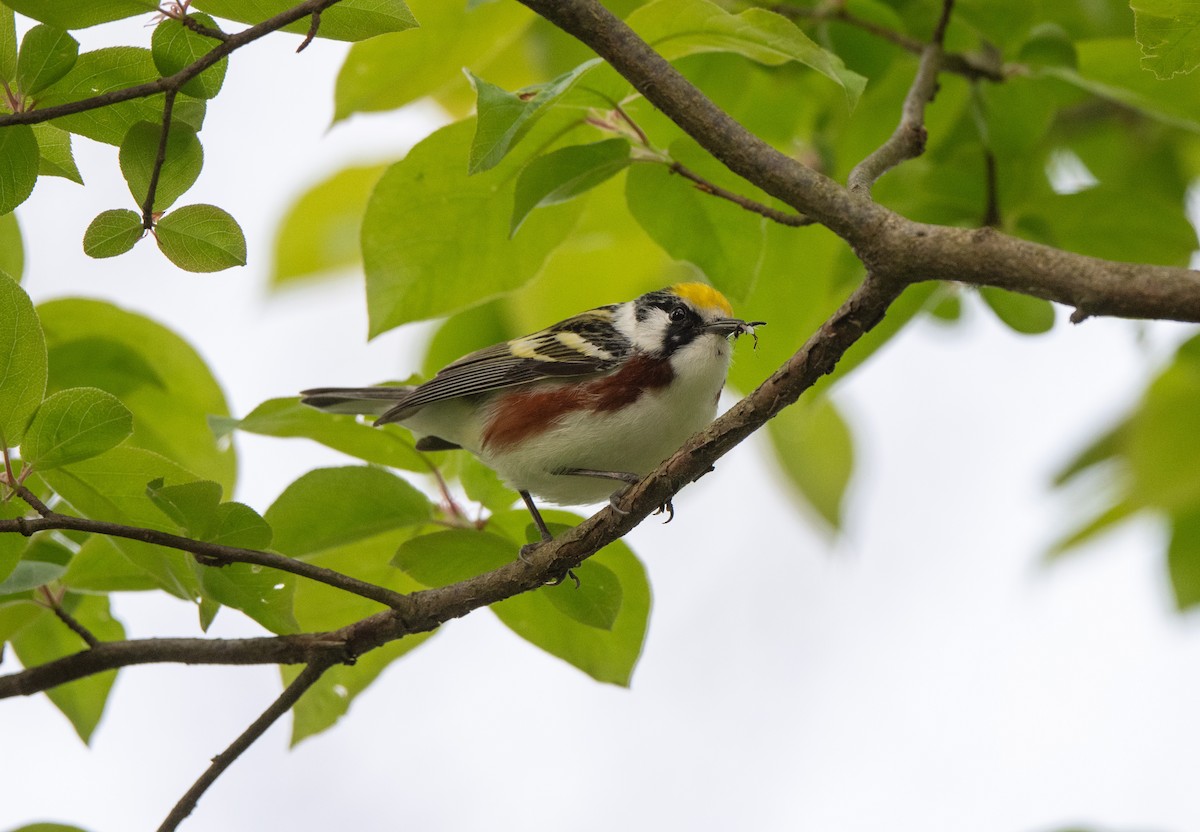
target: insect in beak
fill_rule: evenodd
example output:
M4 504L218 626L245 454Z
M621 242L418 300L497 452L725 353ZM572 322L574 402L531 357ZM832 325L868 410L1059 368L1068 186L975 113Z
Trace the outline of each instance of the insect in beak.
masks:
M766 325L766 321L757 321L747 322L740 319L728 318L720 318L706 325L705 329L716 332L735 339L743 334L749 334L754 340L754 347L757 348L757 336L754 328Z

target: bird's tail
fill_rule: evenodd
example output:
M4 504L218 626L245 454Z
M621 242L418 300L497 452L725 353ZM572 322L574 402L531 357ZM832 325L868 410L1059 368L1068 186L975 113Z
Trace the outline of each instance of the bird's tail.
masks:
M414 388L405 386L392 387L344 388L315 388L301 391L301 403L328 412L354 414L366 414L378 417L395 409L410 396Z

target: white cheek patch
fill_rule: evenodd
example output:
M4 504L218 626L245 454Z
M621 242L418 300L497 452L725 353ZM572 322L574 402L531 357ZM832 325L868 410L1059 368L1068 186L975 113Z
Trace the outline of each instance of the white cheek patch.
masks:
M655 308L649 310L648 316L642 321L637 321L635 305L631 303L621 307L618 311L615 322L616 327L631 340L635 349L643 352L654 353L660 352L666 340L666 332L670 322L667 313L663 310Z

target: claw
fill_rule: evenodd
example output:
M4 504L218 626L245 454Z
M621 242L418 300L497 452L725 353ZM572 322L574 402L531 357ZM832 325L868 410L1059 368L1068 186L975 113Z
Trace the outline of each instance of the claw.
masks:
M623 489L610 495L608 502L611 508L617 513L621 515L627 515L629 512L618 505L619 498L624 494L627 489Z
M657 515L665 513L668 515L666 520L662 521L664 525L671 522L674 518L674 510L672 502L669 500L658 507L653 513L653 514Z

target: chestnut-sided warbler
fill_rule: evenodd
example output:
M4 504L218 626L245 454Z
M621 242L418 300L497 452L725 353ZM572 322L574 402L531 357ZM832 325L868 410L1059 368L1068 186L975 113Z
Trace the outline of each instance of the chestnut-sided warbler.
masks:
M522 496L544 540L551 536L530 494L558 504L574 505L600 502L614 492L614 481L632 485L713 420L731 360L730 340L763 324L734 318L730 304L720 292L702 283L681 283L625 302L587 310L535 333L473 352L443 368L432 379L416 387L320 388L303 391L301 402L329 412L377 414L376 425L397 422L415 433L419 450L468 449Z

